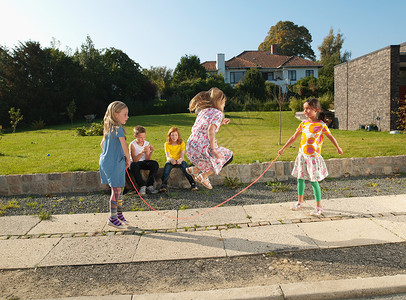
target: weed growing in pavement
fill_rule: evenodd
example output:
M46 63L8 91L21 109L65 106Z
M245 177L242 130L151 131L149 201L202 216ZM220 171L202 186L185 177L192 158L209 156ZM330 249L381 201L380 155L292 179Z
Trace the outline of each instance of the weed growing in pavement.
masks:
M366 182L366 187L376 187L380 184L376 183L372 183L368 182L367 184Z
M179 210L185 210L189 208L187 205L181 205L179 208Z
M47 211L44 211L40 212L38 216L40 220L49 220L51 217L51 212Z
M236 188L240 187L241 183L239 179L236 177L233 178L229 177L225 177L224 184L224 186L232 189L236 189Z
M252 219L252 216L248 215L246 215L246 218L251 219Z

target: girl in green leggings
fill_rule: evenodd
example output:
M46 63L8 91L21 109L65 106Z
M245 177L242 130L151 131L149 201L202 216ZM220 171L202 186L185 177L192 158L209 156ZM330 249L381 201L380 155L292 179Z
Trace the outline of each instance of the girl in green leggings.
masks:
M316 202L316 206L311 215L319 216L323 214L323 210L320 203L321 197L321 192L319 182L328 176L328 171L324 160L321 154L321 150L324 138L327 137L333 144L340 155L343 153L336 140L332 135L327 126L323 121L325 117L318 99L311 98L306 101L303 106L304 110L304 115L309 119L300 123L296 131L278 152L279 155L282 155L285 149L291 145L301 135L301 142L299 151L292 173L293 176L297 177L298 187L298 202L291 208L295 210L302 208L304 201L303 197L305 188L305 180L310 180L313 189Z

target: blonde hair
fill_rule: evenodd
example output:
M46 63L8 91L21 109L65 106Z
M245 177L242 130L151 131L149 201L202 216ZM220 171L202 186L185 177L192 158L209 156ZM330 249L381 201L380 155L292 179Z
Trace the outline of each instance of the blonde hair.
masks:
M134 135L136 136L140 133L146 133L146 129L142 126L139 125L135 127L134 126L133 131Z
M226 97L225 95L220 89L216 88L211 88L210 90L206 91L199 92L190 102L189 105L189 110L191 113L194 112L199 113L201 109L210 108L215 108L223 112L223 110L221 106L222 103L226 101Z
M168 132L167 134L166 141L169 145L171 142L171 141L170 137L171 133L176 132L178 133L178 138L177 143L178 145L182 144L183 140L182 140L180 132L178 128L176 127L171 127Z
M115 114L119 113L124 109L128 109L127 105L124 103L120 101L115 101L111 103L110 103L106 111L104 118L104 127L103 131L104 139L113 129L116 133L118 128L119 127L123 126L118 121L115 116ZM123 127L124 133L126 133L125 129Z

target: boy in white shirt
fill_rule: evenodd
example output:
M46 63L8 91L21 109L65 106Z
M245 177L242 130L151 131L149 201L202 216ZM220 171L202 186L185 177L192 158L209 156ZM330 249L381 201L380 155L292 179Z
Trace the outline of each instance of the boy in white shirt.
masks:
M140 195L144 195L148 192L154 194L159 192L153 186L155 181L154 177L158 170L159 166L157 161L151 160L154 148L149 142L145 140L146 134L146 129L142 126L136 126L133 130L135 139L130 143L129 148L130 155L131 161L130 170L134 176L137 183L140 187L139 191ZM150 170L148 178L146 182L143 179L141 175L140 170Z

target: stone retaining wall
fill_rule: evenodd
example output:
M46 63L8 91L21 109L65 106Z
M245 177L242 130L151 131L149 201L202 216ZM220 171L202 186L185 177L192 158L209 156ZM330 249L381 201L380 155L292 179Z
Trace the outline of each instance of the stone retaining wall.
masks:
M100 184L100 175L98 171L90 172L74 172L39 174L9 175L4 175L0 176L0 196L27 194L26 195L80 192L92 192L110 189L109 186ZM390 175L394 173L406 172L406 155L401 155L397 156L358 158L328 159L326 162L329 172L329 177L336 178L346 176ZM264 172L266 173L259 179L259 182L274 181L284 181L289 179L294 163L293 161L277 161L265 172L270 163L256 163L244 165L240 165L232 164L224 168L219 175L210 177L211 181L213 185L219 185L223 184L226 177L233 179L237 178L241 183L249 183L255 180ZM169 187L177 187L186 188L190 187L188 182L180 169L174 168L171 173L169 181ZM161 183L161 179L163 168L160 168L156 177L156 184L158 188Z

